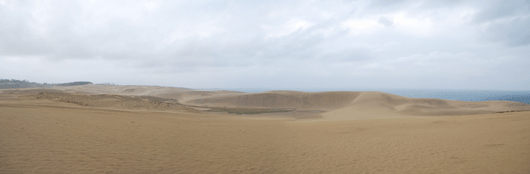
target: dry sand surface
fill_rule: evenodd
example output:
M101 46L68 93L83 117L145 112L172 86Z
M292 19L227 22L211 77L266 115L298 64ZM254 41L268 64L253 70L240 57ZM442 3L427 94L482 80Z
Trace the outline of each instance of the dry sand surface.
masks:
M0 90L0 173L522 173L530 173L530 112L517 110L530 110L530 105L514 102L466 102L431 99L414 99L377 92L343 92L309 93L289 91L277 91L252 94L227 91L213 92L157 87L109 87L93 85L87 85L74 88L65 88L18 90ZM293 112L260 114L250 116L202 111L194 109L189 105L216 107L263 108L289 108ZM310 117L297 117L294 115L318 115L322 118ZM515 111L502 113L494 113L500 111Z

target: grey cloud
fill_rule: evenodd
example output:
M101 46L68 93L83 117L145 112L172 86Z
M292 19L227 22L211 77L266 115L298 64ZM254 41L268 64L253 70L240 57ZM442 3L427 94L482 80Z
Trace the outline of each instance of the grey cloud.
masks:
M530 17L525 18L518 18L509 21L496 23L491 25L487 27L486 31L485 36L489 39L496 41L504 42L506 44L510 46L522 46L530 44Z
M388 27L392 26L393 25L393 21L385 17L380 17L378 22Z
M398 5L402 4L408 1L406 0L372 0L370 4L371 6L382 7L386 7Z
M478 12L474 17L473 21L477 23L482 23L486 22L505 17L508 17L518 15L528 15L530 12L530 1L524 0L512 0L510 1L486 1L482 2L485 7Z
M530 44L530 31L527 29L530 28L530 1L520 0L516 0L514 1L494 1L486 4L486 7L475 15L473 21L474 25L478 25L484 28L482 35L485 39L497 42L502 42L509 46L521 46Z

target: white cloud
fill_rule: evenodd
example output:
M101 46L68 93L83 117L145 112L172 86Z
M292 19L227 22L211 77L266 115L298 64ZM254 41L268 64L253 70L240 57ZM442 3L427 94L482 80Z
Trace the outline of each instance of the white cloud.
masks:
M277 27L274 27L265 25L261 25L260 27L268 32L268 35L265 37L266 39L271 38L277 38L286 36L294 32L300 31L300 32L304 31L315 24L312 23L301 19L292 19L290 20L284 24Z
M366 34L370 34L377 33L379 29L380 30L383 29L384 25L380 24L377 20L363 19L350 19L342 23L342 25L350 30L350 34L353 35Z
M408 16L406 13L402 12L397 14L391 15L391 16L396 26L402 31L411 34L428 35L432 33L432 29L434 26L432 20L427 17L418 16L414 17Z

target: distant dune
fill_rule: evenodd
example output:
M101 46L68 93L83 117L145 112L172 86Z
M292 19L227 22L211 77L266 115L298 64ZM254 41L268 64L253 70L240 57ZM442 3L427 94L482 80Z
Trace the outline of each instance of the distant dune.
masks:
M216 107L244 107L267 108L288 108L308 110L317 110L328 111L327 116L336 115L338 112L343 113L343 118L347 119L347 115L353 116L364 113L380 113L384 115L403 115L426 116L459 115L468 115L494 113L502 111L521 110L530 110L530 105L523 103L507 101L495 101L473 102L458 101L437 99L411 98L380 92L314 92L314 93L290 91L273 91L269 92L244 94L231 96L217 96L192 100L186 102L185 104L195 105L199 106L204 105Z
M354 99L358 97L361 92L321 92L315 93L292 91L273 91L269 92L255 93L237 95L223 96L215 96L187 101L186 104L195 105L205 105L217 107L240 107L263 108L288 108L312 110L320 110L327 111L341 108L351 103Z
M184 102L188 100L196 99L206 97L217 96L222 95L243 94L242 92L232 91L201 91L185 88L172 87L150 86L142 86L120 85L101 85L97 84L95 85L84 85L78 86L58 87L52 88L54 89L72 93L99 94L129 95L132 96L151 96L177 100L180 102Z
M272 91L257 93L248 93L233 91L200 91L183 88L152 86L128 86L106 85L94 85L90 84L75 86L58 86L51 88L61 93L53 93L39 94L39 98L47 98L51 100L65 101L98 107L108 107L128 109L155 109L166 110L172 107L178 107L172 109L181 110L187 106L200 107L246 108L285 109L293 110L297 116L309 113L316 115L312 111L317 111L323 119L336 119L340 120L347 119L385 118L408 116L439 116L489 114L499 112L511 111L530 110L530 105L523 103L507 101L494 101L472 102L424 98L411 98L380 92L367 91L361 92L346 92L342 91L322 92L276 91ZM280 112L268 115L282 115ZM150 101L143 101L150 97ZM156 102L152 102L157 97Z

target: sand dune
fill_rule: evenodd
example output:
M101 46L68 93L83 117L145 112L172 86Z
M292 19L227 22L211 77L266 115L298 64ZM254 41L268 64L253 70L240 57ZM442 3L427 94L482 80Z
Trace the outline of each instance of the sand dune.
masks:
M381 92L317 92L313 93L290 91L273 91L269 92L225 96L217 96L186 101L186 104L195 105L204 105L218 107L239 107L290 108L306 110L317 110L328 111L323 116L343 119L356 118L360 115L372 114L374 117L389 116L401 116L405 115L420 116L464 115L483 114L493 113L501 111L522 110L530 110L530 105L518 102L502 101L469 102L437 99L417 98L411 98L399 96Z
M280 119L267 117L230 115L204 112L160 112L156 110L118 110L106 107L122 102L128 102L132 96L74 94L50 90L48 94L32 93L20 90L7 90L0 94L0 173L423 173L530 173L530 112L520 112L459 116L399 117L402 119L377 119L330 121L314 121L323 119L312 119L312 122L292 119ZM422 105L419 109L460 107L470 109L496 110L519 107L517 103L463 103L426 99L413 99L373 92L363 92L349 96L321 108L330 110L327 114L347 109L366 111L357 114L369 118L383 118L389 113L399 115L406 114L415 105ZM300 99L328 99L328 93L321 94L288 92L274 92L271 98L277 98L293 107L314 108L312 104L320 104L304 101ZM277 106L263 102L264 106ZM86 102L91 106L75 103ZM378 117L374 117L378 112L383 114ZM257 102L249 106L259 106ZM266 98L267 94L257 96ZM330 94L338 96L339 92ZM338 106L343 107L333 111Z
M42 89L22 89L14 90L41 96L30 96L32 97L76 103L89 106L128 109L188 110L193 111L195 109L182 105L217 107L240 108L269 108L278 109L285 108L294 110L298 118L305 118L306 111L320 111L321 118L338 120L351 119L382 118L388 118L406 116L433 116L466 115L487 114L505 111L530 110L530 105L523 103L507 101L495 101L473 102L420 98L411 98L380 92L347 92L343 91L331 92L272 91L257 93L247 93L232 91L199 91L182 88L151 86L123 86L101 85L81 85L83 86L57 87L46 89L52 93L41 94L33 94ZM313 115L306 118L318 118ZM278 113L272 115L283 115Z
M67 92L76 92L74 93L84 92L94 94L105 94L126 95L154 95L167 92L173 92L190 91L190 89L184 88L169 87L151 86L140 86L118 85L81 85L77 86L59 87L49 88L52 89L59 90Z
M49 88L54 90L58 90L71 93L99 94L127 95L128 96L151 96L165 98L170 99L174 99L181 103L190 100L208 97L226 95L242 94L242 92L232 91L204 91L196 90L185 88L169 87L153 86L137 86L103 85L81 85L79 86L59 87Z
M255 93L226 96L215 96L207 98L197 99L187 101L186 104L199 105L205 105L219 107L244 107L267 108L291 108L313 110L322 110L327 111L341 108L350 103L361 93L357 92L325 92L313 93L293 91L270 91L272 92Z
M5 90L6 92L17 96L17 98L28 99L49 100L75 104L83 106L105 108L123 109L144 110L155 110L164 111L169 110L173 111L194 112L199 112L199 111L187 106L182 105L174 100L150 96L130 96L107 94L89 94L67 93L61 90L45 89L25 89L23 90Z

